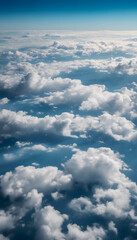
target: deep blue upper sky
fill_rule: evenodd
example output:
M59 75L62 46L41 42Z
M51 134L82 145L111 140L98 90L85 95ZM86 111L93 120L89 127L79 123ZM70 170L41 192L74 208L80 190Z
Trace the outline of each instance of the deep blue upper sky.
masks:
M137 23L137 0L117 0L113 1L109 0L71 0L67 1L63 0L20 0L0 0L0 29L36 29L65 29L92 30L105 29L110 30L132 30L136 29Z
M120 10L124 10L137 9L137 1L135 0L117 0L113 1L107 0L71 0L67 1L61 0L20 0L22 1L14 0L10 0L4 1L6 0L1 0L0 3L0 11L3 12L31 12L35 11L36 12L40 11L51 12L69 12L67 11L74 12L82 12L95 11Z

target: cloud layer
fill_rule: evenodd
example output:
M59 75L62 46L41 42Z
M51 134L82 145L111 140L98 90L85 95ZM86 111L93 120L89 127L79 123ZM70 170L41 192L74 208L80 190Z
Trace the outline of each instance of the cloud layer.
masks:
M26 32L21 31L17 33L5 32L0 34L1 45L0 50L0 157L1 172L0 177L0 240L28 239L33 240L41 239L54 240L104 240L116 239L121 240L136 239L137 231L137 208L136 204L137 196L136 159L137 124L137 50L136 31L126 32L112 32L108 31L90 32L80 32L30 31Z

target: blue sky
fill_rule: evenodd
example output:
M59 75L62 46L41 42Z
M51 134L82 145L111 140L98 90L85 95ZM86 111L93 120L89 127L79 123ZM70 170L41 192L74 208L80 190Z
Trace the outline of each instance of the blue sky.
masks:
M91 0L84 0L86 1L80 0L81 1L75 0L65 1L61 0L55 1L57 0L46 1L48 0L39 0L41 1L35 0L31 1L33 0L26 1L28 0L21 1L15 0L9 1L11 0L5 1L1 0L1 13L2 11L9 12L39 12L37 11L44 12L86 12L103 11L105 12L109 10L111 11L118 10L122 10L137 9L137 4L136 0L124 0L126 1L120 0L111 1L107 0L99 0L95 1Z
M7 29L7 30L12 29L47 29L58 30L62 29L67 30L99 30L103 29L116 30L131 30L136 29L137 21L137 1L125 1L119 0L114 1L102 0L95 1L89 0L83 1L74 0L76 1L61 1L63 0L55 1L47 1L42 0L38 1L12 1L1 1L1 6L0 11L1 15L0 20L1 20L0 27L2 30Z

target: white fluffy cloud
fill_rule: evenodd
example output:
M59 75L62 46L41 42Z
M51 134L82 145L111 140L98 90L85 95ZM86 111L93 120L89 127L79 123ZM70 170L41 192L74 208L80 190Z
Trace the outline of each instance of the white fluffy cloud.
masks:
M65 112L60 115L56 115L53 117L49 116L49 115L42 118L35 117L27 114L21 111L16 113L16 112L5 109L1 111L0 120L0 125L2 130L1 133L1 137L7 138L10 137L15 137L22 136L26 135L26 133L31 135L36 134L52 134L60 136L64 136L77 137L72 133L81 132L85 133L89 131L94 130L98 132L103 132L103 133L111 136L118 141L121 140L131 141L132 139L136 138L137 132L135 128L133 123L125 118L116 115L112 115L106 112L101 115L97 117L88 116L84 117Z
M0 105L4 105L8 103L10 100L6 97L1 99L0 100Z
M86 214L100 215L106 218L124 218L129 217L135 221L137 218L134 208L131 203L131 198L136 198L137 192L137 188L136 184L128 179L123 172L123 171L128 169L126 164L121 160L119 154L115 153L109 148L90 148L86 151L83 151L76 149L76 153L72 155L71 159L64 164L64 171L57 170L57 167L52 167L36 168L32 166L25 167L21 166L17 167L14 172L8 172L4 175L1 176L1 189L4 196L9 196L13 204L16 198L22 197L22 207L14 205L11 207L7 213L1 211L1 215L7 222L6 226L8 225L8 221L13 224L9 227L14 227L13 223L15 223L20 219L22 219L25 214L33 208L35 209L35 213L34 218L37 230L37 238L46 239L91 239L91 235L94 239L98 238L102 239L105 235L105 231L100 227L87 227L87 230L82 231L78 225L68 225L68 232L66 236L61 232L62 225L65 219L67 219L66 215L62 215L52 207L48 206L40 209L43 196L47 196L51 194L52 198L56 201L63 197L62 190L69 191L74 190L76 181L82 188L88 186L93 189L93 195L88 189L88 197L86 196L72 199L69 204L69 207L81 215ZM117 230L114 224L110 223L107 229L114 231L117 235Z
M136 102L136 99L137 95L135 91L133 91L133 89L130 90L126 88L127 87L121 89L120 91L110 92L105 90L105 85L103 90L103 84L100 92L98 88L97 89L97 90L87 98L87 100L82 102L80 109L83 110L102 109L112 113L127 114L133 109ZM93 84L92 88L94 86Z
M58 192L55 192L51 194L52 197L55 201L60 199L64 197L63 194L62 194Z
M43 118L34 117L26 114L25 112L20 111L16 113L16 112L5 109L1 111L0 122L1 127L2 129L1 136L5 137L3 138L11 137L15 137L21 135L28 134L43 133L47 133L59 135L64 135L68 136L70 135L69 124L70 121L69 116L72 116L68 114L68 116L63 114L59 116L49 117L51 116L46 116Z
M75 211L78 214L82 216L84 214L88 215L91 214L99 215L107 217L120 218L125 218L129 216L130 217L136 220L135 211L130 204L131 198L132 189L133 188L129 189L125 186L119 185L116 189L110 188L106 190L102 188L95 188L95 192L91 199L85 197L81 197L76 199L74 199L70 202L69 207ZM113 227L112 223L110 227L110 228Z
M38 193L37 189L33 189L25 195L23 200L22 207L22 208L15 207L15 210L13 211L18 212L17 220L19 218L23 218L21 217L25 216L26 213L33 208L34 208L37 212L40 207L41 207L42 201L42 199L44 195L43 193Z
M4 210L0 210L0 231L8 230L14 228L14 223L15 219L14 218L10 212L5 212Z
M105 113L96 118L94 118L95 120L95 125L93 125L93 129L94 129L98 132L102 132L111 136L118 141L121 140L131 141L132 140L136 138L137 134L134 124L130 121L123 117L120 117L114 114L115 115L108 114L110 113L105 112Z
M87 225L87 229L84 231L81 230L80 226L79 226L75 224L69 224L68 227L68 238L66 239L71 240L96 240L96 239L100 240L104 239L106 235L105 231L102 227L98 227L94 226L92 228L88 226Z
M111 136L118 141L121 140L131 141L132 140L136 138L137 132L133 123L125 118L126 117L121 117L114 114L115 115L112 115L106 112L103 113L103 114L97 117L88 116L84 117L81 117L78 115L74 118L71 125L70 126L72 130L72 132L87 132L91 130L94 130L98 132L101 132L110 136Z
M5 235L0 234L0 240L9 240L9 238L4 236Z
M9 207L7 212L0 210L0 231L2 231L14 228L18 222L20 220L31 210L35 211L35 221L39 221L39 225L38 236L39 234L44 237L49 235L49 239L51 239L47 229L47 234L46 231L46 225L44 228L44 232L40 222L44 221L41 216L46 213L47 208L47 216L45 215L44 220L46 217L48 222L51 215L51 220L49 224L52 233L52 227L55 223L57 227L53 236L53 240L56 234L59 236L55 239L61 239L60 236L64 240L63 235L60 231L60 228L63 222L67 215L61 215L51 207L45 207L45 210L41 209L40 208L42 204L43 196L45 196L54 193L58 193L58 197L59 199L59 191L64 190L68 190L71 186L71 175L64 174L63 172L54 167L37 168L30 166L26 167L22 166L16 168L14 172L7 172L5 175L1 176L1 188L4 196L9 196L11 203ZM20 201L16 203L16 199L20 199ZM57 198L56 194L54 194L54 198ZM55 221L54 217L58 218Z
M17 141L15 145L16 146L18 147L16 151L13 152L15 153L4 153L3 155L3 159L10 162L11 161L15 161L21 158L25 155L30 155L35 153L33 152L42 152L51 153L55 151L57 151L63 149L69 149L74 152L75 151L76 151L77 144L68 145L64 145L60 144L56 145L56 147L49 147L43 144L33 144L29 142L21 142ZM35 161L34 164L35 166Z
M87 60L83 62L77 60L75 61L70 61L68 66L68 62L54 62L49 64L47 63L42 62L35 64L33 64L26 62L17 63L16 67L13 63L8 63L8 69L10 69L6 72L6 76L4 73L0 73L1 81L0 79L0 84L2 89L7 89L16 93L17 94L26 93L31 91L38 92L41 90L45 90L47 92L51 91L55 91L63 89L69 86L75 82L68 78L63 79L59 76L61 72L69 72L80 67L87 66L91 62Z
M108 226L108 228L109 230L114 232L117 236L118 233L116 226L115 228L115 223L112 221L111 221Z
M43 195L43 193L37 193L39 192L35 189L32 189L31 191L26 194L22 195L22 201L20 198L20 202L16 203L13 201L12 205L8 207L8 211L1 210L0 213L0 232L4 232L10 230L15 229L19 220L23 219L23 218L30 210L35 209L36 212L39 211L40 206L41 206ZM4 237L4 235L0 234L0 239L4 240L8 240L9 238Z
M52 166L41 168L36 168L33 166L23 167L25 166L20 166L15 169L15 172L7 172L5 175L1 176L1 185L4 196L8 196L12 199L16 199L14 198L22 196L20 197L28 196L28 198L30 194L29 192L33 189L37 189L39 193L40 192L44 193L49 194L58 190L68 189L70 187L71 183L71 175L69 174L66 175L56 167L50 167Z
M74 199L70 202L69 207L75 211L79 214L84 214L82 213L89 214L93 211L93 205L90 199L86 197L79 197L81 198Z
M46 92L51 91L57 91L63 89L68 86L74 82L70 79L64 79L60 78L60 74L64 72L64 73L68 73L74 70L77 70L86 67L92 69L96 69L96 71L102 72L122 74L124 73L129 75L133 75L137 74L137 58L135 57L130 58L122 57L118 57L106 59L77 59L69 61L53 61L50 63L46 63L44 60L37 63L33 64L29 61L22 61L22 59L18 60L15 58L18 57L14 55L15 59L10 60L7 65L1 70L0 75L1 78L0 83L2 89L9 89L17 94L26 93L31 91L37 92L41 90L45 90ZM20 55L24 55L21 52ZM6 75L4 74L6 69ZM16 65L14 64L16 60ZM16 54L18 55L18 51Z
M65 236L62 232L62 225L65 219L68 219L68 216L64 214L60 214L60 212L56 210L51 206L47 206L43 208L40 211L36 212L35 217L35 223L37 230L36 240L37 239L46 240L44 239L51 240L65 240Z
M95 183L106 184L111 185L115 183L121 183L122 181L123 185L127 180L124 174L121 173L121 170L126 168L126 167L125 163L121 160L120 161L119 155L115 153L109 148L105 148L101 147L102 148L90 148L86 151L83 151L79 150L74 154L73 154L72 158L65 163L65 170L69 173L71 173L74 179L79 182L84 183Z
M15 224L11 227L13 228L16 228L16 225L20 219L21 221L25 215L31 210L35 211L37 212L40 208L42 203L43 193L38 193L37 189L31 189L30 192L27 193L21 196L20 194L20 198L21 197L19 202L17 203L13 201L16 200L12 198L12 204L9 206L8 213L11 217L12 222L10 222ZM6 225L5 226L7 229Z
M16 225L16 224L19 220L23 219L24 216L31 210L35 211L35 212L39 211L40 208L42 203L42 199L44 195L43 193L38 193L37 189L31 189L30 192L26 193L27 194L22 195L22 199L19 204L17 204L12 200L13 202L9 209L9 210L11 214L14 218L15 222L15 227Z
M30 166L26 167L22 166L17 167L14 172L8 172L4 175L1 176L1 184L2 190L5 195L9 195L12 199L19 196L23 196L28 193L31 189L36 188L38 191L53 192L57 189L65 189L69 187L71 182L71 178L79 182L84 183L94 183L98 182L102 185L113 185L114 183L126 185L134 188L136 185L131 182L121 171L127 169L127 165L121 160L118 154L113 152L110 148L100 147L102 148L90 148L86 151L82 151L78 149L75 149L76 153L72 155L72 158L65 163L64 168L65 173L56 167L51 167L35 168L34 166ZM83 176L81 179L81 175Z
M94 212L99 215L107 215L114 216L117 218L121 217L125 217L129 216L133 218L134 220L135 216L133 215L132 217L132 212L131 210L132 208L130 204L131 198L132 188L129 188L125 186L120 185L115 189L109 189L105 190L100 188L95 190L94 198L96 199L97 203L93 211ZM105 202L105 204L101 201L104 200ZM134 210L133 211L134 213Z
M78 151L74 154L70 160L65 163L65 168L67 172L71 173L74 180L75 181L84 185L91 184L94 190L94 194L90 197L92 198L82 197L74 199L70 202L69 207L75 211L80 214L91 214L106 216L112 216L116 218L121 218L129 216L133 219L136 219L135 212L131 205L131 198L136 198L137 191L137 187L135 183L129 180L122 172L127 167L121 159L120 161L118 154L115 154L111 149L107 148L101 148L97 149L93 148L89 148L87 152L83 151Z
M37 212L41 206L42 203L43 193L37 193L39 192L35 189L31 189L31 191L25 194L20 195L20 197L22 197L18 203L15 203L14 200L10 206L9 206L7 211L1 210L0 211L0 232L15 229L18 222L20 220L31 210L33 209ZM0 237L4 240L9 239L4 237L2 234ZM16 197L15 195L14 197ZM13 201L13 198L12 199Z
M95 85L95 84L87 86L81 84L80 80L75 80L70 86L66 88L62 91L58 91L51 93L49 93L49 96L38 98L40 97L35 97L34 103L38 103L42 102L55 105L70 104L78 105L79 109L82 110L97 110L99 109L107 111L111 113L124 114L128 114L131 112L132 116L133 115L132 111L135 111L136 106L137 92L132 89L130 90L126 88L126 87L114 92L110 92L106 90L105 85Z

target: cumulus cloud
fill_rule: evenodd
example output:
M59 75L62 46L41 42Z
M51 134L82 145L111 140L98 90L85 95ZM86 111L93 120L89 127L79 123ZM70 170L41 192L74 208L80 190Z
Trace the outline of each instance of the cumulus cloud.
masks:
M37 212L39 209L41 205L43 196L43 193L37 193L39 192L35 189L32 189L31 191L26 194L22 195L22 199L21 197L20 201L16 202L13 201L12 206L11 204L8 208L8 211L0 210L0 230L1 232L11 230L16 228L17 224L29 211L33 209ZM4 236L2 235L0 235L0 239L1 239L5 240L9 238L4 238Z
M115 115L112 115L106 112L103 113L103 114L97 117L87 116L85 118L77 115L74 119L71 126L72 130L73 131L80 132L87 132L91 130L98 132L101 132L108 135L112 137L116 140L118 141L123 140L130 141L136 138L136 134L137 134L135 127L135 126L132 122L128 120L124 117L121 117L114 114Z
M79 214L84 214L82 213L90 214L93 210L93 205L89 198L85 197L81 197L77 199L74 199L70 202L69 207L75 211Z
M70 202L69 207L75 211L80 214L91 214L106 216L112 216L117 218L130 216L131 218L136 219L135 215L135 211L130 204L131 202L131 198L136 198L137 191L137 187L135 183L129 180L122 171L127 167L123 161L119 158L118 154L115 154L111 149L107 148L100 148L98 149L94 148L90 148L87 152L83 151L79 151L74 154L70 160L65 163L65 168L67 172L71 173L73 178L75 181L84 185L90 184L94 189L94 193L91 198L83 197L78 198L74 199ZM97 187L98 184L101 187Z
M41 206L43 195L43 193L38 193L37 189L32 189L31 192L28 192L25 197L24 202L24 203L23 207L26 212L27 209L31 209L33 206L36 210L37 209Z
M100 147L102 148L90 148L86 151L83 151L79 150L74 154L73 154L72 158L65 163L65 170L70 173L71 173L74 179L79 182L84 183L95 183L106 184L111 185L115 183L119 183L124 182L122 183L128 182L124 174L121 173L121 170L126 168L127 167L124 162L120 159L118 154L113 152L110 148Z
M1 176L1 189L4 196L9 196L13 204L6 216L6 222L11 216L15 223L24 217L27 212L33 208L35 210L34 219L37 230L36 238L46 239L80 239L91 239L91 235L95 239L100 237L101 240L104 237L106 232L100 227L87 227L87 230L83 231L78 225L68 225L68 232L66 236L62 232L62 225L65 219L67 219L66 215L62 215L52 207L48 206L41 208L43 196L47 196L51 195L53 200L57 201L64 197L61 191L74 191L77 182L79 185L80 189L87 188L87 196L80 196L78 199L73 197L69 203L68 202L70 208L82 216L86 214L98 215L103 217L106 219L113 218L125 218L130 217L133 221L137 219L134 207L132 204L131 199L136 199L137 187L135 183L129 180L123 172L128 169L127 165L120 159L120 155L118 153L114 153L110 148L90 148L86 151L82 151L76 148L76 153L72 155L71 159L64 164L64 171L57 169L57 167L51 167L36 168L33 166L26 167L22 166L17 167L14 172L8 172ZM116 233L117 235L117 230L112 222L109 222L108 229ZM20 197L22 200L19 205L14 205L15 199L19 199ZM5 211L1 215L5 217ZM90 190L92 187L93 191Z
M2 69L0 73L1 79L0 81L1 89L6 90L6 89L12 93L17 94L25 93L26 94L32 92L38 92L42 90L49 91L58 91L67 87L75 82L67 78L63 80L60 76L61 73L69 73L73 71L73 70L77 70L86 67L90 69L96 69L96 71L101 72L113 73L122 74L124 73L129 75L133 75L137 74L136 68L137 66L137 61L136 57L129 58L123 57L117 57L109 59L74 59L70 61L53 61L50 63L45 63L45 60L32 64L30 60L32 56L30 57L29 61L23 61L21 58L20 61L16 60L17 56L13 56L16 58L11 61L9 61L7 65ZM20 53L16 52L16 55L22 55L25 53ZM14 53L10 52L7 54L11 55ZM5 76L5 69L7 74ZM16 65L13 63L16 61ZM8 72L7 70L8 66Z
M9 213L11 212L7 212L3 210L0 210L0 231L8 230L14 228L14 221L15 221L13 216L11 216L13 215Z
M48 133L58 135L63 135L70 136L69 125L70 120L66 113L65 117L63 113L62 115L56 117L56 116L51 117L49 116L45 116L45 118L40 118L31 116L22 111L16 112L5 109L1 111L0 123L2 130L1 134L4 138L20 136L21 135L31 134L40 133ZM68 114L68 116L72 116L70 115Z
M112 114L122 115L126 115L132 118L137 116L136 107L137 109L137 94L135 90L124 87L114 92L111 92L106 89L105 85L99 85L95 84L86 86L82 84L80 80L73 80L71 84L63 90L61 91L50 92L47 96L41 97L36 97L32 102L36 104L43 103L45 103L51 105L67 105L72 106L72 104L75 106L79 107L79 110L97 110L106 111Z
M52 198L55 200L59 200L59 199L64 197L63 194L62 194L58 192L55 192L51 194Z
M112 216L113 216L116 218L124 218L128 217L136 221L137 219L136 213L135 209L133 204L132 206L132 199L136 199L137 189L134 182L128 182L128 178L126 185L124 182L118 185L117 188L106 189L98 188L95 189L95 193L93 196L97 203L93 211L94 212L98 215ZM105 201L105 205L104 203Z
M68 66L68 62L59 62L61 63L54 61L56 62L51 63L47 63L41 62L36 64L32 64L29 62L24 62L18 63L15 67L14 62L8 63L8 67L9 71L8 70L5 76L4 72L0 73L1 79L0 81L1 89L10 91L12 93L19 94L37 92L44 90L47 92L50 91L55 91L63 89L69 86L73 82L71 79L67 78L64 79L60 77L59 76L61 72L69 72L74 69L88 65L90 63L87 61L83 62L77 61L76 62L70 61Z
M51 206L47 206L43 208L35 214L35 222L37 230L36 240L37 239L45 240L43 239L52 240L63 240L65 239L65 235L62 232L62 225L64 221L68 219L68 217L66 214L62 214L58 211L56 210Z
M136 138L136 134L137 134L135 127L135 125L130 121L123 117L120 117L114 114L115 115L108 114L110 113L105 112L105 113L101 115L97 118L93 118L95 119L95 125L93 125L93 129L94 129L98 132L102 132L111 136L118 141L121 140L122 140L130 141Z
M116 189L111 188L107 189L103 188L95 188L95 192L92 197L91 199L85 197L81 197L76 199L74 199L70 202L69 207L80 215L91 215L89 214L97 215L106 216L104 217L122 218L131 217L132 219L136 219L135 213L135 209L130 205L131 198L132 188L129 189L125 186L119 185ZM109 226L110 230L114 230L115 232L117 231L113 229L113 224L109 224L111 225Z
M42 193L38 193L37 189L31 189L30 192L27 193L21 196L20 194L20 196L22 200L19 201L21 202L17 204L15 203L14 202L12 198L13 203L9 209L9 210L14 218L16 223L20 220L31 210L35 210L36 212L40 209L42 202L42 201L44 194Z
M23 167L25 166L20 166L15 169L15 172L7 172L5 175L1 176L1 186L4 196L8 196L12 199L14 199L18 197L26 196L26 194L30 192L33 188L38 190L38 192L43 192L49 194L52 192L59 190L67 189L70 187L71 183L71 175L69 174L66 175L56 167L50 167L52 166L40 168L36 168L33 166Z
M34 162L33 162L32 165L36 167L37 167L41 164Z
M130 204L131 198L132 188L130 189L127 188L129 187L119 185L116 189L106 189L108 190L100 189L96 189L95 192L94 197L97 201L97 203L93 211L94 212L98 215L104 215L113 216L117 218L130 216L132 219L131 210L132 208ZM104 204L102 200L106 201L105 202L105 204ZM134 217L133 218L134 220Z
M86 86L81 84L82 83L78 80L74 80L76 81L70 85L71 86L62 91L58 91L48 94L50 95L45 97L39 98L35 97L34 103L38 103L42 102L55 105L69 104L73 104L78 105L80 110L93 110L102 109L107 111L111 113L117 113L121 114L128 113L136 106L136 100L137 96L136 92L132 89L130 90L126 88L126 87L114 92L110 92L106 90L105 85L94 85L96 84Z
M48 147L48 148L41 144L37 144L35 145L34 145L30 147L25 147L24 150L32 150L36 151L34 150L39 151L43 151L50 152L54 151L54 148L52 148Z
M0 100L0 105L4 105L8 103L10 100L6 97L1 99Z
M59 144L55 146L57 147L50 147L43 144L33 144L29 142L16 142L15 146L16 146L19 148L13 152L15 153L4 153L3 155L3 159L10 162L11 161L13 161L18 160L24 156L29 154L30 155L35 154L35 152L51 153L55 151L57 151L63 149L69 149L73 152L75 152L77 149L77 145L75 143L71 145L65 145ZM7 151L9 150L10 152L10 147ZM34 165L35 165L35 163L31 164Z
M71 239L76 240L86 240L84 239L90 240L94 240L98 239L100 240L105 238L106 234L105 230L102 227L98 226L99 227L93 226L92 228L88 226L87 225L87 229L84 231L81 230L80 226L79 226L75 224L69 224L68 227L68 238L66 239L73 240Z
M111 232L112 231L117 235L118 232L116 226L115 228L115 223L112 221L111 221L108 226L108 228Z
M17 141L15 144L16 146L20 148L21 147L23 147L28 146L32 144L31 142L23 142Z
M112 113L126 114L133 109L136 102L136 98L137 96L135 91L133 91L133 89L130 90L126 88L122 88L120 91L116 92L110 92L105 90L105 87L100 92L98 88L93 94L92 94L88 97L86 101L83 101L80 107L81 111L82 110L102 109ZM102 87L103 88L103 84Z
M55 167L36 168L31 166L27 167L20 166L15 169L15 172L7 172L5 175L1 176L1 189L5 197L8 195L12 204L8 207L8 213L1 210L0 215L1 222L0 227L0 231L2 231L14 228L17 224L19 220L20 220L31 210L35 211L35 221L40 221L40 214L44 215L40 209L42 202L43 196L45 195L47 196L55 192L52 197L56 200L63 196L57 192L63 190L68 190L71 186L71 175L62 174L64 173ZM51 208L49 213L47 215L47 222L49 219L49 215L51 215L51 221L48 225L52 227L52 221L56 224L60 219L60 216L58 219L58 211L55 211ZM56 228L54 236L57 234L59 235L57 239L61 239L59 238L64 235L59 232L59 228L62 224L60 220L60 226L59 224L57 228ZM42 230L38 229L38 235L42 233L43 239L46 234L46 230ZM66 219L66 215L62 215L62 219ZM54 219L57 215L57 222ZM40 223L39 228L43 229ZM49 234L49 239L51 239ZM52 214L53 216L53 221L52 218ZM47 234L48 237L48 231Z
M123 74L123 73L131 75L137 74L136 68L137 64L137 60L136 58L130 59L129 60L125 58L121 59L118 59L123 61L119 61L119 64L118 62L116 66L114 63L114 67L112 64L111 71L119 74Z
M9 240L9 238L4 236L5 235L0 234L0 240Z
M0 121L0 125L2 130L1 133L1 137L6 138L11 137L15 137L27 135L40 134L51 134L61 136L77 137L74 133L81 132L85 133L89 131L94 130L98 132L103 132L103 133L111 136L118 141L123 140L130 141L136 138L137 133L133 123L125 118L116 115L112 115L106 112L101 115L97 117L88 116L84 117L65 112L60 115L56 115L52 117L48 115L42 118L35 117L30 115L28 115L24 112L20 111L16 113L16 112L5 109L1 111Z

